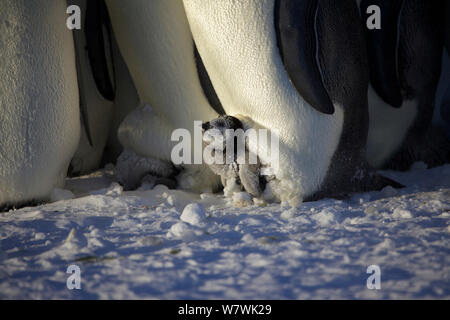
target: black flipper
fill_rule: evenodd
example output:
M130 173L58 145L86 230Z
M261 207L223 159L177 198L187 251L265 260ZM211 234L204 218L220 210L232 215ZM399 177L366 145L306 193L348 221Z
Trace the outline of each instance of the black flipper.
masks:
M82 124L86 133L87 138L90 145L92 147L94 146L93 142L92 135L90 128L89 119L87 109L87 107L83 96L80 92L79 98L80 96L80 111L82 122ZM79 85L80 91L82 87ZM82 75L78 76L81 77L81 76Z
M78 37L75 33L76 29L73 34L75 45L76 68L77 70L77 78L79 94L79 101L81 120L82 126L85 130L88 141L91 147L93 147L93 141L89 123L88 111L87 109L86 100L84 95L83 72L83 68L80 61L80 55L85 53L83 52L79 52L78 47L76 42L78 41Z
M196 64L198 76L204 93L209 103L213 108L219 115L225 115L226 113L224 110L220 100L218 97L205 66L194 42L194 53Z
M320 112L327 114L334 114L334 107L331 98L325 87L318 53L320 49L318 44L316 24L319 0L276 0L275 5L275 26L277 34L277 42L283 62L293 84L302 97L313 107Z
M450 55L450 2L448 1L446 1L445 6L446 11L445 14L445 24L446 22L445 29L445 43L448 54Z
M450 1L446 1L445 6L445 45L448 56L450 57ZM450 123L450 85L448 85L442 102L440 110L441 110L441 116L446 122Z
M371 83L378 95L388 104L396 108L401 107L403 101L398 68L398 51L399 29L399 24L401 20L401 13L404 0L362 0L360 7L364 25L368 17L367 8L372 5L376 5L380 7L381 11L381 29L375 29L371 30L365 26L365 29L370 69L370 77Z
M110 45L107 49L105 43L105 33L109 44L111 44L111 26L109 17L104 0L89 0L87 2L85 22L84 28L86 37L86 44L91 67L96 85L102 96L107 100L112 101L115 97L115 83L114 66L108 67L107 54L113 62L112 50Z

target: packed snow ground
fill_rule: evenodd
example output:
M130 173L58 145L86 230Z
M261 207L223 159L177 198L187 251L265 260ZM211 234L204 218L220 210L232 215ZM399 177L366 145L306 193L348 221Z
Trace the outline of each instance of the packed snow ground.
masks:
M51 299L129 299L140 298L175 299L253 299L424 298L450 298L450 165L428 170L418 165L408 173L384 172L388 176L406 185L401 191L387 188L382 191L356 195L345 201L330 199L302 204L294 209L282 204L255 205L239 208L219 195L206 194L196 195L159 186L152 190L125 192L112 181L112 172L104 170L90 176L67 180L66 190L55 190L52 196L58 202L0 213L0 298ZM68 265L79 265L81 272L81 290L69 290L66 285ZM381 290L369 290L366 285L369 275L365 272L370 264L381 267ZM244 195L234 198L242 203L248 200Z

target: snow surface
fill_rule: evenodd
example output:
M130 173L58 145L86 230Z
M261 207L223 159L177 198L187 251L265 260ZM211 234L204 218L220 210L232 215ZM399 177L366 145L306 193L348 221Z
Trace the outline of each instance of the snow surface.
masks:
M60 201L40 206L0 213L0 298L53 299L122 299L145 298L170 299L259 299L416 298L450 298L450 165L428 170L418 164L408 173L383 172L408 187L399 191L389 187L381 191L354 195L346 201L330 199L306 203L294 208L284 204L259 204L241 207L252 200L242 194L236 196L237 205L220 195L206 194L192 194L158 185L151 191L145 185L137 191L125 192L114 180L112 167L89 176L67 180L65 190L54 191L54 198ZM367 290L367 267L376 264L381 267L381 290ZM69 290L66 286L68 266L74 264L81 268L81 290Z

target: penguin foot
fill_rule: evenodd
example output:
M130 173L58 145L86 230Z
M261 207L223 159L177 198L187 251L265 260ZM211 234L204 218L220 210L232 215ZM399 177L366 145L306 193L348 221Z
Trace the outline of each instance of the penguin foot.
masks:
M354 175L345 179L339 176L339 180L332 182L328 181L320 191L304 199L304 202L316 201L325 198L331 198L343 200L349 198L354 193L375 191L379 191L388 186L398 189L404 188L405 186L389 178L382 176L364 165L363 168L358 169ZM345 180L350 180L345 184Z
M363 191L380 191L385 188L385 187L390 186L396 189L400 189L405 187L405 186L391 179L381 175L377 173L371 173L370 176L371 176L370 181L367 185L364 186Z

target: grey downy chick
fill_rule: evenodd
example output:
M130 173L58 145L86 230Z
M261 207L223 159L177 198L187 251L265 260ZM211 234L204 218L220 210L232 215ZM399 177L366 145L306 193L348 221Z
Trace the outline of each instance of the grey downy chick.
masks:
M203 123L202 127L203 131L203 143L205 148L208 147L213 150L212 155L222 159L221 163L216 163L217 161L209 165L210 169L216 174L220 176L224 187L230 183L234 183L254 197L259 197L264 190L267 182L264 176L260 175L261 165L260 161L256 155L251 155L246 141L240 144L246 147L240 152L244 152L245 158L245 163L238 163L238 137L236 131L240 129L244 130L242 122L237 118L227 115L223 115L213 120ZM256 163L250 163L249 159L256 159ZM233 146L230 151L230 146Z

